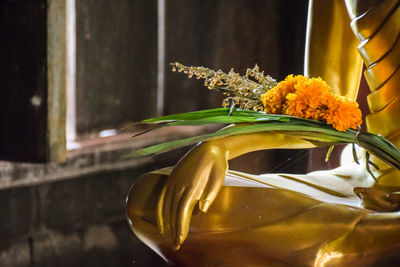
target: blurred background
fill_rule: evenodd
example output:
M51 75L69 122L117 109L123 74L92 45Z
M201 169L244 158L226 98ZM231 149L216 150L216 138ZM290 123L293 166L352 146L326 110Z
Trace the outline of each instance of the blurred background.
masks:
M136 178L145 172L172 165L185 153L186 149L151 158L127 159L121 157L133 149L158 142L207 130L206 128L168 129L130 140L131 134L120 130L127 123L158 115L197 110L220 106L222 98L217 92L211 92L198 81L170 71L169 62L178 61L186 65L203 66L228 71L232 68L243 74L257 63L262 71L281 81L287 74L302 74L305 40L308 1L302 0L100 0L0 0L1 54L0 167L0 266L166 266L160 258L137 240L130 230L125 217L125 197ZM323 157L318 157L310 163L308 151L264 151L249 154L230 162L230 168L252 173L281 172L305 173L317 166L324 168Z

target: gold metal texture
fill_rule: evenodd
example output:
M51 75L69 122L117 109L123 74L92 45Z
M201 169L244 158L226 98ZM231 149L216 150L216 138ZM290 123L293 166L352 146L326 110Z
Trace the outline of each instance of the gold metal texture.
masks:
M377 112L382 109L384 108L394 100L399 95L400 91L396 89L396 85L400 84L400 66L399 66L388 80L379 88L380 89L373 92L367 96L368 105L370 109L371 112Z
M359 44L358 49L361 56L366 66L368 67L382 59L385 54L394 46L395 42L400 34L400 10L399 6L396 6L395 10L386 17L379 16L382 22L382 24L378 29L370 38L366 39Z
M392 101L384 108L377 112L369 114L366 118L366 123L369 131L373 133L380 134L387 137L387 136L391 135L400 128L400 121L399 117L400 111L400 103L399 96ZM390 123L387 122L390 121Z
M396 71L400 66L400 35L399 35L394 45L381 60L367 68L364 72L365 77L372 92L375 91L381 87L393 76Z
M397 211L400 207L400 172L387 167L375 172L379 182L375 182L365 169L365 164L348 163L336 169L311 173L305 175L285 174L269 174L258 176L228 171L228 160L254 150L278 148L313 148L314 144L277 132L228 137L200 144L187 153L174 167L146 174L133 185L127 198L127 216L133 232L146 244L172 265L183 266L392 266L400 261L400 215ZM383 5L394 7L400 1L363 1L315 0L310 2L307 36L305 74L311 76L320 76L340 94L355 99L358 91L363 62L357 52L357 36L367 36L376 43L362 50L366 58L381 58L382 50L389 51L391 38L386 32L400 32L399 23L388 23L392 14ZM400 86L396 73L379 88L368 97L370 106L374 105L373 98L380 98L379 102L367 119L368 128L388 136L396 145L400 145L398 118L400 112L391 96L396 96ZM351 33L349 13L352 19L359 18L352 25L355 35Z
M382 18L386 18L397 6L400 2L399 0L358 0L351 1L347 0L346 4L351 20L351 27L354 33L359 40L362 41L371 37L376 32L383 22Z
M359 42L352 32L350 25L350 19L347 13L346 7L343 1L331 0L321 1L323 0L315 0L310 2L308 18L304 74L309 77L322 77L332 88L335 93L348 97L349 99L356 100L361 76L362 61L360 55L356 52Z

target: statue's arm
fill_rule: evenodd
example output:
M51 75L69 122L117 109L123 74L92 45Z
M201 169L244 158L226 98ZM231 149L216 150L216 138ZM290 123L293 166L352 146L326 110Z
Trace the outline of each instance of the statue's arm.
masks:
M234 136L200 144L194 148L180 160L168 178L163 188L158 204L157 217L159 226L164 235L178 248L186 238L193 208L199 201L199 209L205 212L214 200L218 193L223 183L228 165L228 160L251 151L279 148L309 148L314 146L310 143L298 138L277 133L260 133L238 136ZM356 49L357 43L349 25L350 22L344 1L332 0L312 0L310 4L307 35L305 74L314 77L323 77L336 93L355 99L357 94L361 75L362 63Z
M159 227L166 238L178 249L187 236L190 220L194 206L198 203L201 211L206 212L208 208L214 200L223 184L228 166L228 160L249 152L260 150L281 148L302 149L315 147L313 144L297 137L275 132L265 132L252 134L233 136L202 143L196 146L183 157L177 164L170 175L164 185L158 202L157 217Z

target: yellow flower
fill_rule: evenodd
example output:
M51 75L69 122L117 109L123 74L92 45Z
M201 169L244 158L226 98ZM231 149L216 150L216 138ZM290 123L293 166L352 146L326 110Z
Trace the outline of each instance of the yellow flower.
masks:
M351 101L341 96L333 94L330 87L320 78L308 78L301 75L294 76L289 74L285 80L278 83L278 85L265 93L260 97L265 108L264 111L271 114L283 114L303 118L317 120L324 122L333 126L336 130L345 131L350 128L356 129L362 122L360 109L357 102Z

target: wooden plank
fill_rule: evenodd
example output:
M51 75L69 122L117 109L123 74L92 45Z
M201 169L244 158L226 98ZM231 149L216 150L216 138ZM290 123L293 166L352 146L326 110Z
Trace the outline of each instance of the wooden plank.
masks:
M131 1L127 0L113 1L79 0L77 4L77 121L77 130L79 134L113 128L119 128L126 122L139 120L156 115L157 48L157 9L156 0L143 1L137 0Z
M216 26L218 19L218 12L221 1L190 1L168 0L166 4L166 64L177 61L186 65L214 67L215 55L214 46L214 39L218 32ZM210 93L207 89L203 87L201 81L190 80L183 74L172 73L169 66L165 65L165 97L164 110L165 114L190 111L208 108L221 101L214 101L214 98L218 98L219 94Z
M47 40L48 90L47 104L48 106L47 112L48 124L48 145L49 161L54 162L61 162L66 160L66 104L67 68L67 60L76 60L72 58L67 59L67 27L66 23L67 9L67 0L48 0L47 17L47 31L48 29Z

